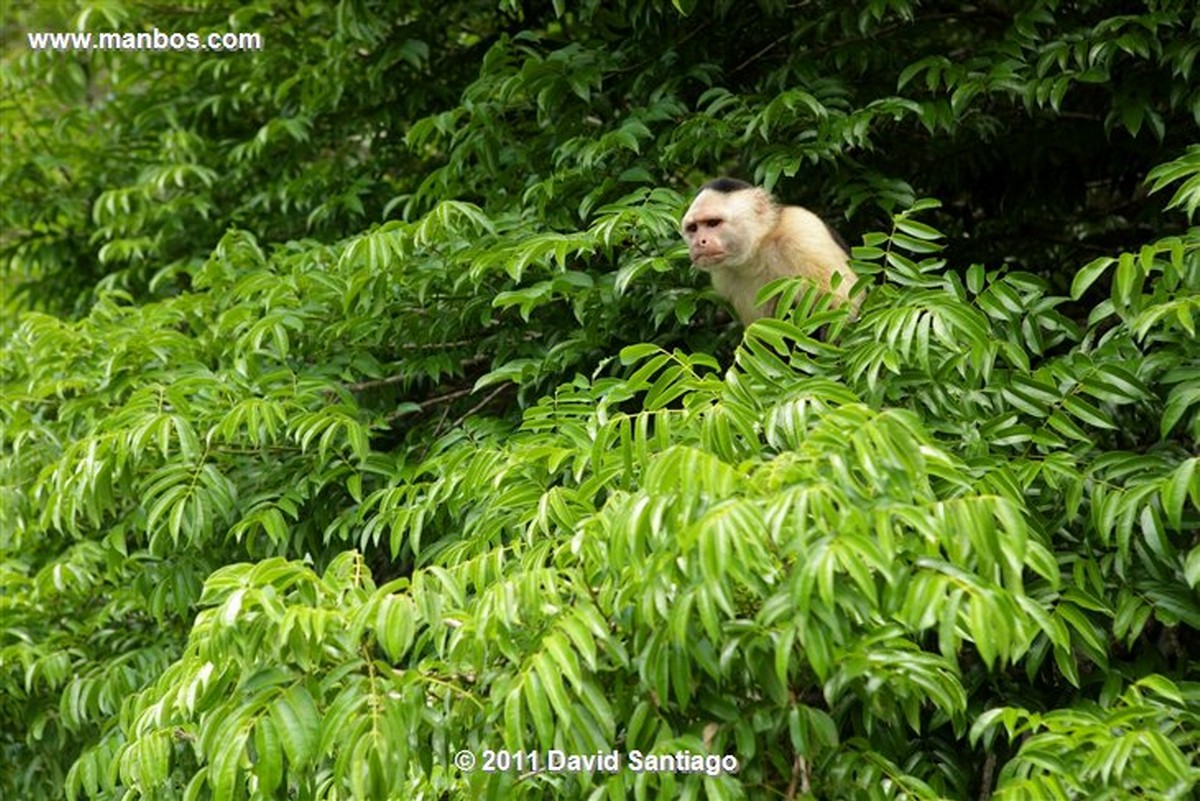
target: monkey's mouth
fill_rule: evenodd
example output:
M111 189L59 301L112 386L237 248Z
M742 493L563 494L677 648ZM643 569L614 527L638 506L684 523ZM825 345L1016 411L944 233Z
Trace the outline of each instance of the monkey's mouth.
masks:
M691 260L694 267L703 270L721 263L726 257L725 251L708 251L692 255Z

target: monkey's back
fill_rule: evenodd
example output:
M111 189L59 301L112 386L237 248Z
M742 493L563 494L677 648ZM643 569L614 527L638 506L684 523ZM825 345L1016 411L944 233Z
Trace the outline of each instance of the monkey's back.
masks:
M829 227L817 215L800 206L781 207L780 223L768 238L764 252L768 259L771 277L800 276L811 280L840 301L846 301L857 277L849 267L849 256L835 238ZM832 277L838 273L843 277L837 289L832 288Z

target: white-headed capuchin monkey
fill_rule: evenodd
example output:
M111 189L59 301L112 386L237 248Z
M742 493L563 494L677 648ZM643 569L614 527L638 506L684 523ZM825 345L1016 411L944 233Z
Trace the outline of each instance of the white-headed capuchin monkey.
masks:
M838 235L812 212L797 206L779 206L765 190L736 179L720 178L704 184L683 218L682 227L693 266L711 274L714 290L731 303L744 326L774 312L774 301L759 306L755 304L756 295L769 281L790 276L806 278L831 295L836 305L848 301L857 277L850 268L848 254ZM853 310L857 311L861 296L851 301ZM835 274L842 277L837 286L832 285Z

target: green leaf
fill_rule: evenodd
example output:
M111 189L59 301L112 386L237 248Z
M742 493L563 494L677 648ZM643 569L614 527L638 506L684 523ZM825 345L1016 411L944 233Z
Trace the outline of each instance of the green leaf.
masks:
M1076 300L1082 297L1089 287L1110 267L1116 263L1116 259L1108 257L1098 257L1079 270L1072 283L1071 290L1071 297Z

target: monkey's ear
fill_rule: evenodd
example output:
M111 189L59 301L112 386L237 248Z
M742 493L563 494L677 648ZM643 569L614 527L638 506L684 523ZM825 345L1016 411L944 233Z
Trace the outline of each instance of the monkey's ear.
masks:
M756 188L754 192L754 211L760 215L765 215L769 214L773 206L773 201L769 193L761 188Z

